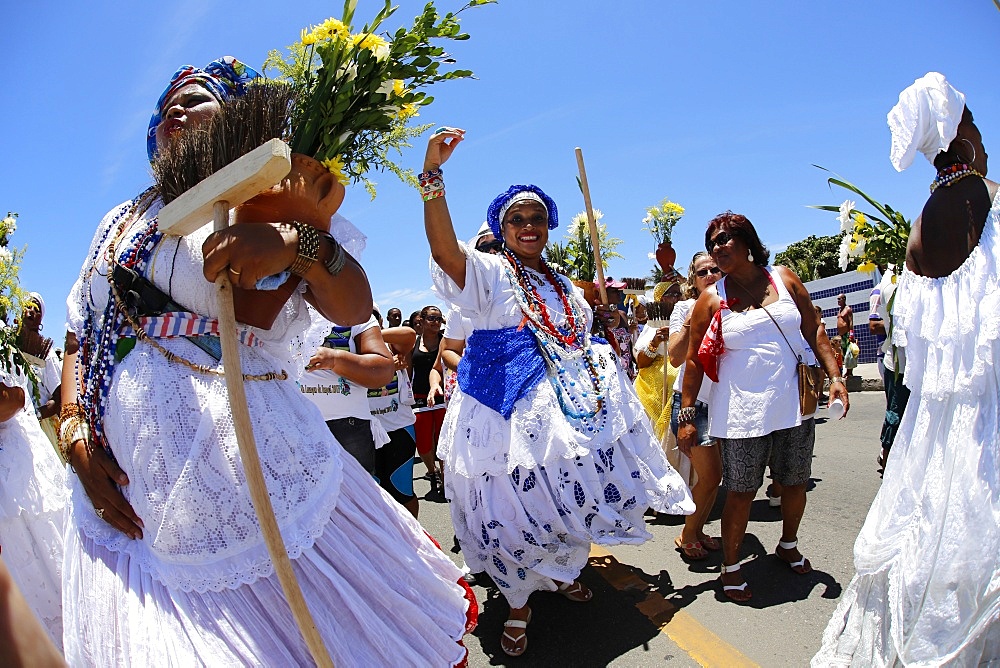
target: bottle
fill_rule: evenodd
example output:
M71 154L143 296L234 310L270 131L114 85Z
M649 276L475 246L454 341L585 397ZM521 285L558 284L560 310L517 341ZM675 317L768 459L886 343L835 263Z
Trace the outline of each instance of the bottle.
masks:
M843 402L838 398L829 403L828 408L828 418L832 420L839 420L844 414L845 410Z

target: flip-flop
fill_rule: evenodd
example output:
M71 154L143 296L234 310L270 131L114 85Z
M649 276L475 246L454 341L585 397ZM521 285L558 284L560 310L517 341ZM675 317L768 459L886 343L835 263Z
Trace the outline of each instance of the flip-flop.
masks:
M775 555L787 564L796 573L802 575L806 574L812 571L811 564L808 559L803 556L797 561L791 561L778 554L776 549ZM789 550L797 548L797 540L792 542L779 541L778 547L784 550Z
M681 537L677 536L674 541L677 550L681 552L684 557L691 560L702 560L708 558L708 552L703 545L701 541L697 541L686 543L682 542Z
M576 602L586 602L592 599L593 593L591 589L584 590L583 584L576 580L571 583L563 583L557 585L557 591L569 600Z
M748 588L748 584L745 580L741 585L725 585L723 582L723 594L728 598L736 602L744 602L750 600L752 596L752 592ZM722 564L722 574L738 572L742 566L738 563L733 565ZM722 582L720 576L720 583Z
M526 627L531 622L531 611L530 609L526 620L516 620L508 619L504 624L505 629L511 628L524 630L526 631L516 638L512 636L505 630L502 635L501 642L501 648L503 652L509 656L516 657L521 655L526 651L527 645ZM504 646L502 639L506 638L513 643L510 649Z
M710 551L718 551L723 549L719 540L706 534L699 536L699 540L704 548Z

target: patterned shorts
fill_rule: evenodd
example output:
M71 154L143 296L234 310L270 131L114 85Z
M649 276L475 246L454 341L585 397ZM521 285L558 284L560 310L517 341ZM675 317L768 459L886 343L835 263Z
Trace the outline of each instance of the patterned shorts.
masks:
M809 418L796 427L778 430L761 437L720 439L723 467L723 485L727 490L737 492L754 492L762 486L766 466L770 466L774 482L790 486L806 484L811 476L811 464L815 441L815 419Z

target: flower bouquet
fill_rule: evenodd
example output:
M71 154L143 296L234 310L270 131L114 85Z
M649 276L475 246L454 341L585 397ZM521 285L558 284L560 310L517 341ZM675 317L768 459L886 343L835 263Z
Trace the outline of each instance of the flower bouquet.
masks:
M643 219L644 229L650 232L658 244L655 254L655 258L664 274L673 274L673 265L676 260L676 252L672 246L671 240L673 230L685 212L684 208L678 204L665 199L658 204L647 208L646 215Z
M814 205L810 208L837 212L842 236L840 251L840 268L846 271L851 259L856 258L861 261L857 270L867 273L874 271L877 266L890 267L896 276L900 273L905 262L906 248L912 222L886 204L879 203L853 184L837 177L829 177L828 183L848 190L860 196L874 208L878 215L863 212L856 209L856 203L852 200L845 200L840 206L824 205Z
M458 14L469 8L492 3L497 0L469 0L458 12L440 15L433 2L428 2L409 30L401 27L392 34L379 32L380 27L397 9L387 0L380 11L356 33L353 22L357 0L346 0L341 19L331 18L301 31L300 40L289 47L286 56L272 49L264 65L277 71L276 80L289 84L293 91L290 146L293 152L315 158L343 184L361 181L374 198L374 184L365 177L371 169L387 169L412 185L417 186L412 170L403 170L390 159L389 151L409 146L408 140L423 133L430 125L408 125L420 108L434 102L422 89L439 82L474 76L470 70L442 71L441 66L455 63L442 47L430 43L435 39L467 40L469 35L461 32Z

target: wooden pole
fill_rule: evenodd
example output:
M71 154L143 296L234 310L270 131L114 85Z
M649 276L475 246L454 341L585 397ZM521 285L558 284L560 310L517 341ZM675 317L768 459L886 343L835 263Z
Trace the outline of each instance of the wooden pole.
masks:
M579 171L581 187L583 193L594 256L598 287L603 305L608 306L609 302L605 285L605 279L600 252L599 239L599 232L593 210L582 150L580 147L576 147L575 152Z
M227 271L223 271L216 280L219 313L218 317L225 377L238 445L251 498L271 560L295 620L316 665L322 668L333 668L333 663L313 620L288 556L277 522L263 476L246 397L239 352L232 287ZM230 210L228 201L220 200L213 203L214 230L219 231L229 227Z

